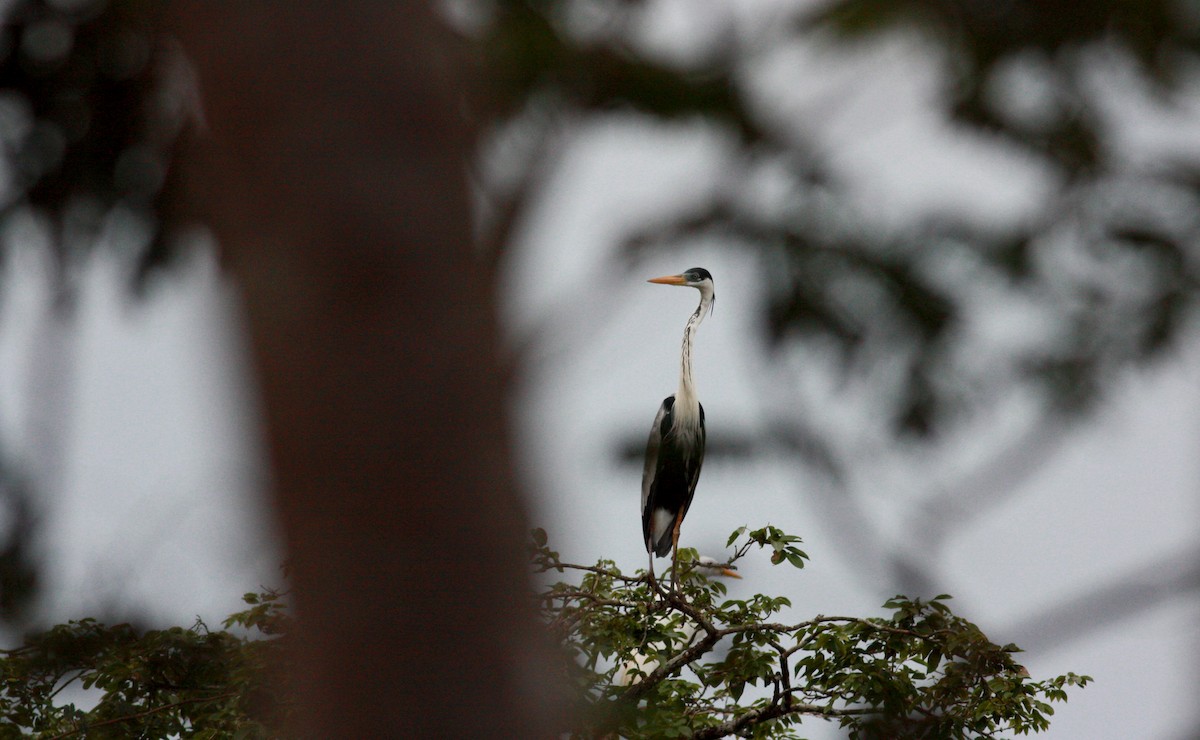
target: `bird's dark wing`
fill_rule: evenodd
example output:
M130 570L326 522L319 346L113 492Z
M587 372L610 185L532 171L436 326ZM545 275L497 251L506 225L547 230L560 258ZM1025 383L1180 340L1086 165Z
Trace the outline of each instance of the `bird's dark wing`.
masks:
M688 493L680 517L685 517L692 501L699 477L706 449L706 433L705 416L703 405L698 402L700 417L699 436L693 445L693 449L688 461L687 467Z
M674 395L664 400L650 434L643 480L642 512L644 540L648 550L652 549L659 556L665 556L671 549L671 531L676 521L682 519L690 505L699 476L704 454L705 438L702 409L698 436L683 436L675 433Z
M652 518L651 495L654 485L662 441L665 431L669 431L672 421L670 417L674 401L674 396L669 396L662 402L651 427L647 444L644 465L641 502L643 529L643 541L648 543L651 534Z

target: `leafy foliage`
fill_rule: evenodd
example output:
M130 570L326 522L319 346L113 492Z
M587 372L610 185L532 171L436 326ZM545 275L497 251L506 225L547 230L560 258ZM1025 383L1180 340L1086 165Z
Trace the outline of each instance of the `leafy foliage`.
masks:
M977 626L951 613L945 594L925 601L898 596L885 603L886 617L816 616L792 624L777 620L791 604L786 597L757 594L745 599L729 598L725 584L711 572L727 571L752 552L766 554L771 562L803 568L808 558L797 537L770 526L755 530L742 527L731 534L729 564L704 563L693 550L682 549L678 593L649 583L644 573L623 575L610 560L587 566L562 563L543 530L535 530L531 557L538 572L581 573L579 583L549 583L537 597L546 626L568 656L561 668L583 703L571 736L676 737L715 738L733 735L761 738L792 737L806 718L839 723L854 738L967 738L1046 730L1054 703L1067 700L1066 688L1088 684L1090 677L1071 674L1036 682L1012 658L1017 646L992 644ZM281 592L246 593L246 609L230 616L218 632L198 621L190 628L140 631L125 623L107 627L93 619L75 620L28 638L22 647L0 653L0 737L127 737L276 738L292 707L283 685L271 678L288 675L287 643L293 624ZM99 693L99 701L88 711L62 698L73 685Z
M225 630L213 631L198 619L192 627L142 631L129 624L105 625L89 618L69 622L28 638L22 647L0 653L0 738L21 737L31 733L38 737L159 738L182 735L198 738L264 738L277 736L271 729L285 717L289 701L268 682L269 669L286 669L285 635L291 624L282 592L246 593L247 608L224 621ZM61 697L70 688L89 690L101 696L93 709L84 710Z
M890 616L874 618L818 615L792 624L777 621L789 599L759 594L747 599L730 599L723 582L706 574L694 551L681 549L680 591L653 590L643 574L625 576L608 560L589 566L564 564L548 546L546 533L536 530L534 559L541 571L581 571L580 583L554 583L539 597L543 618L571 658L564 670L588 707L585 725L574 729L574 736L673 737L793 737L807 717L840 724L854 738L947 738L992 737L1004 732L1024 734L1048 729L1053 702L1066 700L1065 687L1086 685L1091 678L1072 674L1037 682L1012 658L1018 647L991 643L976 625L951 613L945 594L928 600L895 597L884 604ZM799 538L771 527L750 531L744 527L731 534L731 566L753 550L769 551L771 563L803 567L807 556L798 548Z

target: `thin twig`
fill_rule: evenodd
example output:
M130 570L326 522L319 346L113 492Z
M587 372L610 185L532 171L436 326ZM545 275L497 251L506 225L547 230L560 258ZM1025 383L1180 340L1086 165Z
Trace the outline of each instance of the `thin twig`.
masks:
M605 576L628 583L634 583L641 582L646 580L646 576L628 576L619 572L594 566L590 566L562 563L556 563L549 565L543 565L534 572L543 573L553 570L569 569L590 572Z
M790 668L788 662L789 655L786 649L781 646L776 641L772 640L770 644L779 653L780 659L780 682L783 698L785 708L790 708L793 703L793 691L790 678Z
M47 699L52 699L68 686L72 684L86 673L88 672L89 668L80 668L76 674L76 675L64 681L55 688L47 697ZM59 675L59 681L65 673Z

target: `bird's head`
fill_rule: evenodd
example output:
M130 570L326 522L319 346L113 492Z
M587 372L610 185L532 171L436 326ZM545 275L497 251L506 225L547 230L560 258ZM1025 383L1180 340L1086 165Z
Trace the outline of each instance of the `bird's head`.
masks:
M707 269L696 267L676 275L657 277L647 281L652 283L690 287L701 289L706 286L711 290L713 286L713 278Z
M703 568L714 574L739 579L743 578L739 574L728 565L721 562L710 556L702 555L697 558L697 567Z
M712 276L706 268L695 267L676 275L671 275L653 278L647 281L652 283L696 288L700 291L704 300L711 302L715 300L715 290Z

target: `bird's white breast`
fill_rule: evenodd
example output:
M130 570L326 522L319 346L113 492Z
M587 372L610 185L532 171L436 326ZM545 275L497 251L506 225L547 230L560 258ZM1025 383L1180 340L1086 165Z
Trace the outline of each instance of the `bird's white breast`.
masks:
M697 398L692 394L684 392L676 394L673 410L674 417L672 433L679 437L681 441L690 441L699 438L701 427L700 405Z

